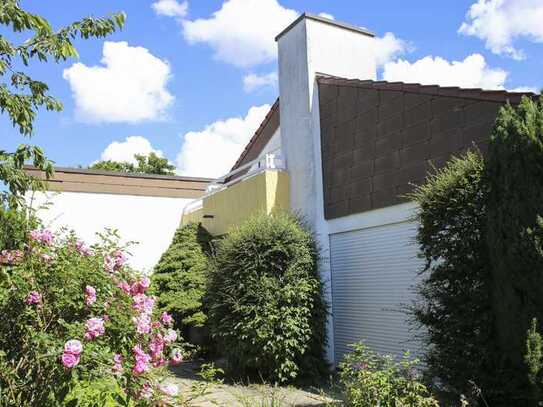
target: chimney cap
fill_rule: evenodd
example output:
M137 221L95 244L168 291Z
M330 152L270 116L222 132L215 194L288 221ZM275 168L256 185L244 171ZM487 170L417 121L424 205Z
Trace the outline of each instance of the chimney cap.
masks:
M375 34L367 29L362 27L358 27L347 23L341 22L317 15L305 12L297 18L288 26L275 37L275 41L277 41L292 28L304 19L308 19L321 22L327 24L335 26L343 29L355 32L366 35L371 37L375 37Z

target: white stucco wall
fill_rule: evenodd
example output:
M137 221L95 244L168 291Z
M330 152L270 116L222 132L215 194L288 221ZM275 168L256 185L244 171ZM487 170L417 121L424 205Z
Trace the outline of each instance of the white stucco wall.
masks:
M105 228L117 229L123 242L135 241L139 243L130 248L131 255L129 262L135 269L150 273L162 254L170 244L175 231L179 224L183 208L191 199L119 195L91 193L62 192L35 193L32 200L33 208L39 208L48 202L48 209L39 209L38 214L45 226L55 230L65 227L73 229L80 238L89 243L96 242L96 232L103 232Z
M376 79L375 39L370 36L322 22L305 18L278 39L279 64L280 111L282 135L282 148L290 178L290 198L291 209L303 215L314 231L321 250L322 258L319 269L325 285L325 298L331 305L331 277L329 237L331 224L324 217L320 136L320 123L318 89L315 79L317 73L347 78ZM328 342L327 357L330 362L334 362L333 316L329 316L327 323Z

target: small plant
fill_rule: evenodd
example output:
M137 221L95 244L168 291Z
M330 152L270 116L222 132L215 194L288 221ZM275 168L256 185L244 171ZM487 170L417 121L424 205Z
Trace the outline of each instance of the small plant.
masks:
M340 366L340 379L345 388L345 397L347 405L351 407L440 407L437 401L431 394L427 387L419 381L417 359L412 360L407 352L398 363L391 355L382 356L370 350L363 342L352 345L354 351L346 355Z
M524 357L525 363L528 369L528 378L532 391L532 404L535 406L540 405L542 381L541 374L543 367L543 339L537 329L537 319L533 318L530 328L527 332L526 347L526 353Z
M318 252L313 237L298 220L286 213L270 216L256 216L230 232L219 244L217 254L211 274L208 294L212 332L225 356L229 370L242 378L250 377L277 383L293 381L303 376L314 377L324 373L326 367L323 359L326 307L322 297L322 288L317 269Z

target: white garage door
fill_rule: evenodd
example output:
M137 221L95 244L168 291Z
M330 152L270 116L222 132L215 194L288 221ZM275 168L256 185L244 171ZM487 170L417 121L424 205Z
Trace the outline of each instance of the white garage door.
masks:
M401 309L414 298L413 287L417 279L417 273L423 264L421 259L417 257L418 248L414 240L416 233L416 224L408 222L398 223L330 235L332 278L332 303L334 327L335 358L336 363L340 362L344 354L350 350L348 345L362 340L377 352L398 355L409 349L412 354L420 354L420 346L413 338L414 332L407 322L408 318Z

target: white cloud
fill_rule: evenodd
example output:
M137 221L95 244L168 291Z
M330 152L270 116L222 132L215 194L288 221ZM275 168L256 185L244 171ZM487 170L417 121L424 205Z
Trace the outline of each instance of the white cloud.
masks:
M278 75L275 71L270 73L261 75L252 73L246 75L243 79L243 84L245 92L251 92L257 89L264 87L271 87L276 88L278 81Z
M331 14L324 12L322 12L318 14L321 17L326 18L331 20L335 20L335 17Z
M480 0L472 4L466 16L466 20L458 30L461 34L475 36L485 41L486 48L497 54L504 54L516 59L521 59L525 57L523 51L515 48L514 43L515 39L522 37L535 42L543 42L543 1L539 0Z
M159 0L153 3L152 2L152 7L156 14L165 16L181 18L186 16L188 9L188 2L186 1L180 3L175 0Z
M208 19L184 20L183 25L184 36L189 43L207 43L214 51L215 59L240 67L249 67L275 60L277 55L276 45L274 38L298 16L298 12L281 6L277 0L228 0L223 3L221 8Z
M108 145L102 153L100 159L104 161L110 160L120 162L128 162L134 164L138 164L134 156L137 154L142 155L148 155L153 151L158 157L163 157L163 152L153 148L150 142L145 138L141 136L131 136L126 138L124 142L115 141Z
M178 174L183 175L217 178L228 173L250 139L270 109L270 105L264 105L257 107L251 107L245 117L237 117L217 121L207 126L201 131L188 132L184 135L182 147L177 157Z
M535 87L523 86L519 86L521 87L511 88L513 89L508 89L508 91L513 92L526 92L539 93L539 90Z
M375 45L376 61L378 66L382 66L387 63L393 60L399 56L411 50L411 46L405 41L401 39L396 37L393 33L388 32L382 37L375 37Z
M419 83L426 84L434 84L444 86L456 86L468 88L479 87L485 89L503 89L508 73L502 69L496 68L491 68L487 65L483 56L479 54L473 54L460 61L454 61L450 62L440 57L427 56L413 63L401 59L395 62L390 62L385 64L383 74L383 79L389 81L398 81Z
M146 48L129 46L127 42L110 42L106 41L103 46L102 66L87 66L81 63L76 63L64 70L63 77L69 82L76 105L76 116L83 121L96 122L139 122L147 120L155 120L164 118L168 106L173 102L174 98L168 91L166 87L170 76L170 67L168 63L152 55Z

